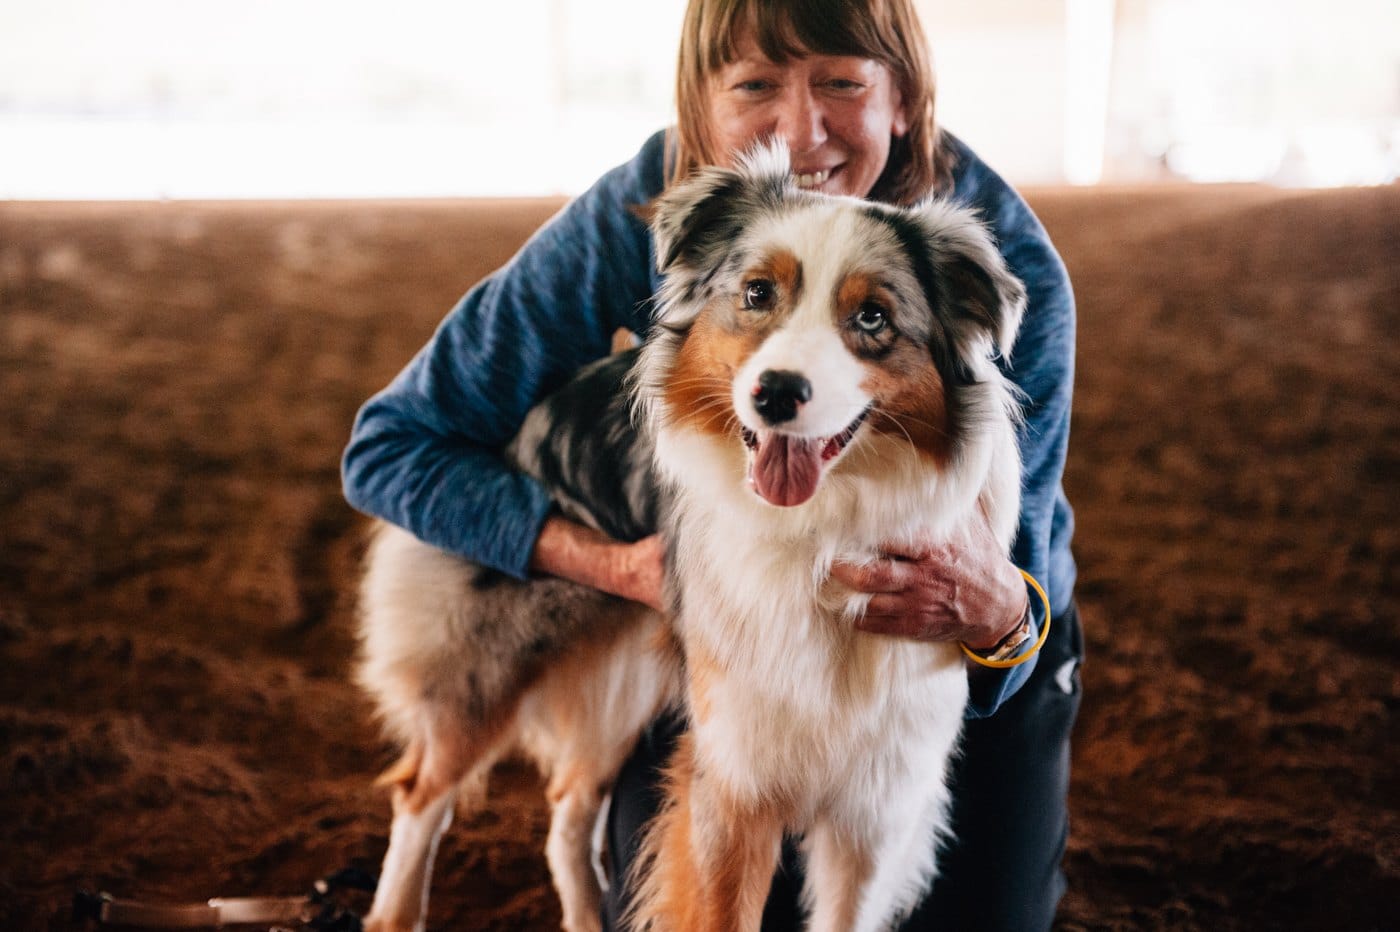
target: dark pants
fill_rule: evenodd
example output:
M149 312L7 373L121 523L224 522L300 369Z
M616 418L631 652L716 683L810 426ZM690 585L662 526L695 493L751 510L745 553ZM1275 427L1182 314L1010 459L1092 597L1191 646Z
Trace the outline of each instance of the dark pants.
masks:
M1068 834L1067 796L1070 772L1070 735L1080 701L1079 663L1082 657L1082 637L1075 608L1056 619L1030 680L990 718L966 723L960 756L953 766L953 839L939 855L939 874L930 892L900 929L974 930L985 932L1049 929L1066 884L1060 866ZM657 775L673 747L680 726L673 720L662 720L647 733L623 769L613 795L607 828L612 878L626 878L635 859L639 831L661 803ZM763 929L767 932L801 929L799 899L802 882L801 865L794 846L788 843L765 910ZM614 882L603 905L605 927L619 930L630 892L627 884Z

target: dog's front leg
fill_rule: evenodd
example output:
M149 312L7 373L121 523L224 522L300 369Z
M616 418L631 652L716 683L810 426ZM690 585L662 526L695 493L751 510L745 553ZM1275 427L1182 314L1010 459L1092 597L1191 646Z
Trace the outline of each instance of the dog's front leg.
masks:
M389 843L372 906L364 922L365 932L420 932L424 928L432 867L441 837L451 823L457 793L455 785L450 786L421 805L402 787L395 787L394 812Z
M821 823L809 830L804 841L806 880L804 897L809 914L808 932L862 932L871 927L871 916L862 914L862 905L868 894L873 873L873 859L868 849L858 841L842 835L828 823ZM878 921L873 928L880 928Z
M698 804L692 811L692 829L699 872L697 879L707 921L699 927L706 932L756 932L760 929L763 911L780 854L782 824L774 815L758 807L738 802L711 781L703 781L694 794Z
M741 800L717 780L705 777L697 768L688 736L675 753L669 776L667 804L649 830L643 858L647 866L634 927L659 932L757 932L780 851L783 823L774 809Z

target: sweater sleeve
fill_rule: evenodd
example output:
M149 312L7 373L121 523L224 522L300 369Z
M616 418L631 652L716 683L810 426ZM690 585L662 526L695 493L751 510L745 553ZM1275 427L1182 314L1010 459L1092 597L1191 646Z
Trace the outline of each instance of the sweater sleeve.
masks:
M959 143L961 159L968 166L958 177L954 195L978 209L990 225L1012 272L1025 283L1028 295L1027 308L1011 354L1000 362L1004 372L1022 393L1023 421L1016 434L1022 461L1021 511L1011 560L1045 586L1055 617L1069 608L1075 573L1068 543L1073 521L1061 486L1069 435L1075 347L1075 306L1067 271L1044 229L1022 198ZM989 716L1024 684L1035 667L1035 660L1000 672L978 667L972 678L971 718ZM1037 636L1047 622L1041 598L1027 587Z
M656 135L632 161L611 172L542 227L508 264L477 285L452 309L428 343L387 387L370 399L358 412L341 466L345 498L358 510L401 526L432 545L522 579L550 503L548 492L532 479L508 467L499 455L536 401L565 382L581 366L608 353L610 334L620 326L636 328L652 291L650 239L646 226L631 210L661 190L661 134Z

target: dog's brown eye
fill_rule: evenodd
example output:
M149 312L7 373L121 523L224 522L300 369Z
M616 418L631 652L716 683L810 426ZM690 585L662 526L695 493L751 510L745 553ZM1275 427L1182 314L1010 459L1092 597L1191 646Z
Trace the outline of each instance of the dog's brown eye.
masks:
M865 303L859 310L854 318L855 325L864 333L874 335L885 329L888 324L888 316L884 308L877 304L871 303Z
M765 280L753 280L746 284L744 290L744 307L748 309L766 309L772 306L775 295L775 288L772 282Z

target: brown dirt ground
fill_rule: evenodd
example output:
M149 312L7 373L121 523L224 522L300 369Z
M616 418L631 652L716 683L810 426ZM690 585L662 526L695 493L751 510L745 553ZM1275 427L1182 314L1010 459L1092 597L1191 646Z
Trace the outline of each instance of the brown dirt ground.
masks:
M351 589L365 525L340 499L336 464L356 407L403 364L466 285L502 261L558 202L0 205L0 927L21 931L74 929L66 905L79 886L156 901L305 890L313 878L353 860L374 867L386 844L387 801L370 780L390 759L347 675L353 654ZM1067 486L1075 506L1089 657L1077 737L1063 929L1375 929L1400 927L1400 586L1400 187L1318 193L1246 188L1033 191L1031 197L1071 267L1081 311L1078 386ZM435 929L551 929L558 917L540 851L546 823L537 780L516 766L500 774L493 808L454 827L440 857L432 914Z

